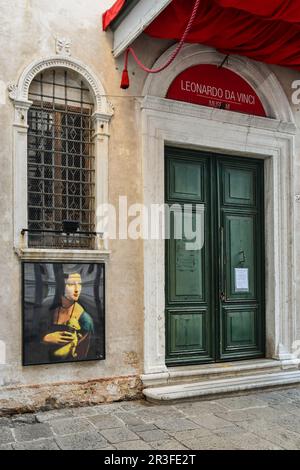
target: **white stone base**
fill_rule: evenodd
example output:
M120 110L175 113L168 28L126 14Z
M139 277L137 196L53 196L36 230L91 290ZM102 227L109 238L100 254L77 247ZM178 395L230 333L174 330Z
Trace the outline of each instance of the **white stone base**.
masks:
M207 365L195 367L177 368L170 368L167 373L157 374L149 374L142 376L144 387L143 393L148 401L156 401L160 402L165 401L184 400L195 398L202 398L236 392L243 392L254 389L261 389L271 387L289 385L300 383L300 378L299 361L287 361L264 360L252 360L254 361L224 363Z
M230 393L243 392L247 391L286 385L300 384L300 371L294 371L290 372L284 372L269 374L259 374L252 376L203 381L196 383L184 384L168 386L157 388L152 388L144 389L143 393L148 401L154 402L171 401L205 398L210 398Z

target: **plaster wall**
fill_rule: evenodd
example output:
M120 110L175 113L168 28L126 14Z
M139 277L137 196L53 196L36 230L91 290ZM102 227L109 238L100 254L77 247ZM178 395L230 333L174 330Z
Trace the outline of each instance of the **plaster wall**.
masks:
M25 68L34 61L55 55L55 38L68 38L71 42L71 57L87 65L102 84L115 110L115 114L111 121L109 149L109 202L117 206L119 195L128 196L128 204L141 202L142 194L141 164L136 143L137 139L137 123L135 100L120 92L119 84L120 74L111 52L111 34L102 32L102 13L114 2L107 0L103 1L89 0L55 0L51 2L44 0L3 0L0 4L0 71L0 110L1 142L0 155L1 163L0 182L1 192L0 203L1 223L0 246L0 293L1 315L0 339L6 345L6 364L0 365L0 387L82 381L124 376L138 376L142 370L143 310L143 270L142 245L140 241L112 241L109 247L111 252L107 265L106 290L107 301L106 320L106 361L49 366L21 367L22 340L21 309L21 263L13 248L13 138L14 106L7 93L7 86L11 83L16 83Z

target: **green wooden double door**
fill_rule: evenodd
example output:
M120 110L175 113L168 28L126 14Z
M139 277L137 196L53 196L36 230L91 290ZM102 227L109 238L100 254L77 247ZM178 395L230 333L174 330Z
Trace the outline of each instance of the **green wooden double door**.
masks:
M172 148L166 148L166 202L169 208L168 236L166 242L166 360L168 365L195 364L255 358L264 356L264 218L264 178L262 161L244 158L232 157Z

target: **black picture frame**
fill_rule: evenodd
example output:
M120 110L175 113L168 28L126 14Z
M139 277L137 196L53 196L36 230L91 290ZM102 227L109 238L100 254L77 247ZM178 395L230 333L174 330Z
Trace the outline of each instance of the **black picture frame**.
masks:
M94 262L23 261L22 266L22 366L32 366L97 361L105 360L105 263Z

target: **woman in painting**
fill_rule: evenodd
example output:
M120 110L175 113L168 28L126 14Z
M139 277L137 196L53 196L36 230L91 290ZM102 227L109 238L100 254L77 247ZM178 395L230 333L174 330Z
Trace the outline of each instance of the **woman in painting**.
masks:
M46 320L43 324L41 332L41 343L48 352L48 360L53 362L83 360L88 358L91 343L91 339L94 332L94 325L92 317L83 308L79 301L82 288L81 273L73 272L65 275L60 272L57 279L57 286L55 299Z

